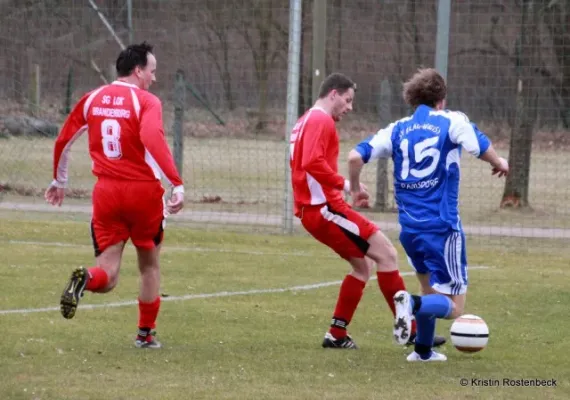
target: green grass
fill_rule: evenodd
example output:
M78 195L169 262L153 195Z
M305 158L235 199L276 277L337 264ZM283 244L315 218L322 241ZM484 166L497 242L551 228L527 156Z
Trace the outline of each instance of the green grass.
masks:
M370 282L349 330L362 349L355 351L329 351L319 348L338 294L338 285L316 289L162 302L158 334L166 347L159 351L140 351L132 345L137 315L136 306L79 310L74 320L65 320L56 312L0 315L1 332L0 399L270 399L482 399L565 399L570 397L569 341L564 338L570 327L567 310L570 299L570 250L559 241L503 239L504 249L492 241L467 242L470 264L491 266L486 270L472 270L466 312L483 316L492 331L487 349L472 356L455 351L448 343L442 350L450 359L444 364L406 364L405 357L410 350L392 344L389 311L374 281ZM170 226L167 232L162 261L162 292L171 296L280 288L341 280L348 266L327 249L304 235L292 237L196 230ZM0 213L0 251L3 256L0 266L0 310L57 307L59 294L72 268L93 263L87 224L81 219L33 220ZM82 304L99 304L136 299L138 282L133 248L127 248L118 288L107 295L86 294ZM556 388L461 387L460 378L499 379L558 379ZM447 335L450 321L438 322L438 333ZM410 289L418 287L410 275L404 279ZM401 269L410 271L402 256ZM66 243L70 246L55 246L49 242Z
M225 211L274 215L281 214L284 202L285 174L285 145L278 141L228 138L209 139L185 138L184 173L188 197L194 209L218 212ZM513 212L498 209L505 181L491 176L487 165L467 154L462 159L461 207L463 220L465 224L561 228L570 228L570 204L566 200L570 183L570 171L564 167L569 154L564 151L550 151L536 150L532 152L531 165L530 200L533 212ZM32 139L13 138L8 140L0 140L0 155L3 164L0 182L35 188L41 191L51 180L51 162L53 141L49 139ZM74 145L70 167L70 188L83 190L89 194L94 180L90 170L91 162L88 155L86 137L82 137ZM363 181L369 186L370 193L375 193L375 165L366 166ZM346 155L355 142L346 142L341 144L340 163L341 172L346 176ZM378 221L395 221L395 214L366 213ZM204 198L212 199L217 196L221 199L218 203L203 202ZM20 201L36 201L32 198L21 198ZM501 155L508 156L507 152L501 151Z

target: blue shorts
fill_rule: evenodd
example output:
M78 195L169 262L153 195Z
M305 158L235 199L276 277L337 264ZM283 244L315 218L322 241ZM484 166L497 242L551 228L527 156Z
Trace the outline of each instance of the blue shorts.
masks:
M463 231L455 231L451 230L445 233L428 233L414 234L401 231L400 241L408 257L408 261L418 274L430 273L430 284L433 289L440 293L451 295L457 295L466 293L468 283L465 238Z

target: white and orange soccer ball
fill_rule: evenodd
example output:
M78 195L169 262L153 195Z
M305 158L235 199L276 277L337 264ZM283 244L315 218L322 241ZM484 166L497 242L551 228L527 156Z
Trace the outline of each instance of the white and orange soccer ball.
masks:
M463 352L468 352L472 353L481 351L486 347L489 336L489 330L485 321L481 318L475 315L467 314L459 317L454 321L450 329L450 334L451 340L456 349Z

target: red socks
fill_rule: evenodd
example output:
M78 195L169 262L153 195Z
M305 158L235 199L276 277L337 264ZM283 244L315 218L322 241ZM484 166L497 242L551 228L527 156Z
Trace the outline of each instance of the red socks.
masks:
M108 276L105 270L99 267L93 267L88 269L88 273L90 277L88 281L86 286L86 290L95 292L102 289L106 287L108 283Z
M142 302L140 299L138 300L139 306L139 320L138 327L150 330L155 328L156 324L156 320L159 312L161 300L159 295L155 300L149 303ZM88 269L89 277L86 287L86 290L93 291L95 292L105 288L107 286L109 279L105 270L99 267L93 267Z
M156 320L159 312L161 299L159 295L155 300L149 303L145 303L138 299L139 307L139 321L138 325L139 329L154 329L156 326Z
M398 291L402 290L406 290L404 282L398 270L387 272L377 272L377 278L379 287L384 297L394 316L395 316L395 307L393 297ZM412 322L412 334L416 332L416 323L415 318Z
M341 284L340 291L335 309L332 323L329 332L337 339L344 338L347 334L346 327L350 322L359 303L362 297L366 283L358 279L351 275L347 275Z

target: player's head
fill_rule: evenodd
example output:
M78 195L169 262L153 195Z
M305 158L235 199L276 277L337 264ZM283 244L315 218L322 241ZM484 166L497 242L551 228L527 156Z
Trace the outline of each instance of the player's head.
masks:
M130 45L121 52L118 57L116 63L116 70L119 78L124 78L128 77L132 79L134 83L142 89L148 90L152 83L156 80L155 76L156 66L156 59L152 52L153 48L150 44L144 42L140 44Z
M403 96L406 103L415 109L420 105L425 105L434 108L441 109L445 108L445 101L447 90L445 81L441 75L434 69L430 68L420 69L404 84L403 92Z
M356 84L348 77L340 73L333 73L325 78L320 87L319 96L319 100L327 103L331 115L336 121L340 120L343 115L352 110L352 105L356 89Z

